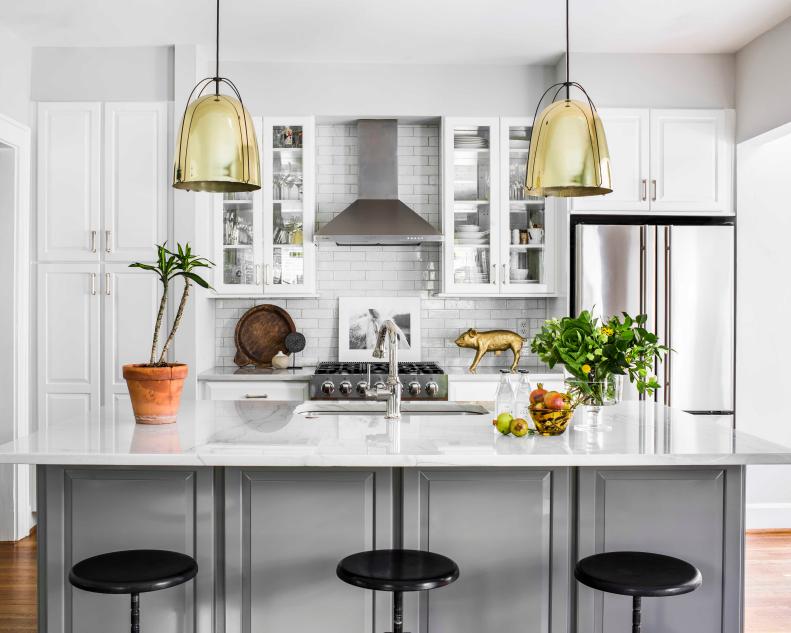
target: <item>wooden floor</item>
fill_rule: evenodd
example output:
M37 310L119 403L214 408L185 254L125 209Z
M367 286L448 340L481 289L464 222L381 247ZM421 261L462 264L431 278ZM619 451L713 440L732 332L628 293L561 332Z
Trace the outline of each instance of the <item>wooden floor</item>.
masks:
M746 537L746 602L745 633L791 633L791 530L782 532L751 532ZM0 633L36 633L36 540L34 535L17 543L0 543Z

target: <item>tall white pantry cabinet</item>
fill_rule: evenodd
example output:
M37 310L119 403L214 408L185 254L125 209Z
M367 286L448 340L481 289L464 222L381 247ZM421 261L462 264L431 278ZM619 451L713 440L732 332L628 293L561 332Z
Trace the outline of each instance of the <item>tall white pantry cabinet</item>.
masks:
M96 416L101 402L110 407L127 396L120 366L146 358L158 305L159 282L151 273L129 268L129 262L154 260L156 244L167 240L169 107L167 103L114 103L43 102L38 104L37 234L37 330L38 418L41 429L51 420Z

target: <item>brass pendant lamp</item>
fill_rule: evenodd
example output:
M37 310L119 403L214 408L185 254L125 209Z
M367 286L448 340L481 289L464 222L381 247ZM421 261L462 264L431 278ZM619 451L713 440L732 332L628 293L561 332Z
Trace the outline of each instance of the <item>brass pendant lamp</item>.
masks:
M248 192L260 189L260 170L259 151L252 119L244 106L240 93L231 80L219 76L219 0L216 2L216 59L215 76L203 79L195 86L189 96L181 125L174 162L173 187L193 191L218 192ZM233 96L220 93L220 84L225 84L233 91ZM213 83L214 87L213 93L203 94Z
M607 194L612 191L609 153L603 126L591 98L579 83L570 81L569 74L569 0L566 0L566 81L555 84L545 91L538 103L532 131L525 181L525 190L529 195L563 197L578 197ZM572 86L578 89L585 95L585 101L573 100L569 97ZM538 114L541 105L547 95L556 88L551 104ZM565 99L555 100L565 88Z

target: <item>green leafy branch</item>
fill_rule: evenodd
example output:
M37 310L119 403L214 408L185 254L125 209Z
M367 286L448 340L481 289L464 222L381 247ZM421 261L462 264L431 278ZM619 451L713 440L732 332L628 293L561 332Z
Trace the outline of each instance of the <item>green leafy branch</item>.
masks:
M138 268L155 273L162 284L163 289L155 324L150 356L149 366L162 366L166 364L167 353L181 323L189 295L191 286L193 282L204 288L211 288L210 284L194 271L200 268L209 268L215 266L210 260L193 255L189 242L184 246L178 243L176 252L169 250L165 242L157 247L157 259L154 264L138 263L129 264L131 268ZM160 333L165 312L171 283L179 277L184 278L184 287L174 321L157 361L157 351L159 344Z

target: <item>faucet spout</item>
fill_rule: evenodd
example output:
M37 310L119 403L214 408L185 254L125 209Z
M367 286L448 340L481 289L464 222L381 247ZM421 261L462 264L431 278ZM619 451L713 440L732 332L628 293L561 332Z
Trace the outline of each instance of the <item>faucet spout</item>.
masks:
M398 342L401 332L397 324L392 320L388 318L378 330L376 344L372 354L376 358L383 358L385 339L388 343L389 359L388 376L385 389L376 391L371 394L378 399L387 399L386 419L400 419L400 409L402 385L398 376Z

